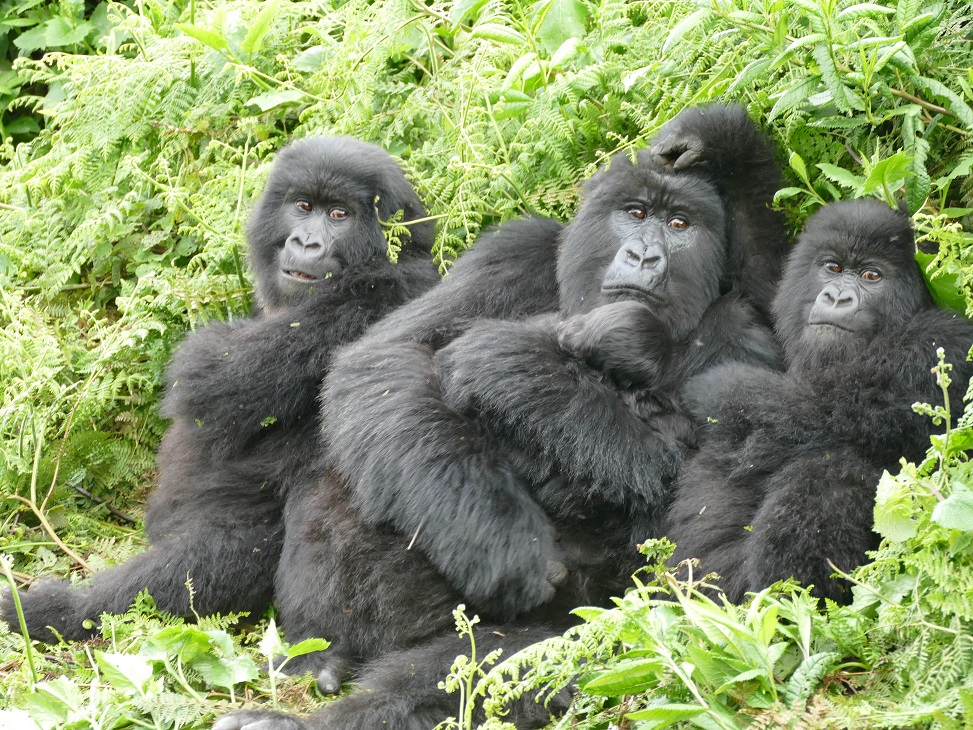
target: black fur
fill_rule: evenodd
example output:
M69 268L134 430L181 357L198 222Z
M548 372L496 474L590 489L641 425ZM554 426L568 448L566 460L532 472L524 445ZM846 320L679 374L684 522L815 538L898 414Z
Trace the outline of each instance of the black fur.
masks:
M281 152L249 224L250 260L262 309L256 316L230 323L213 324L187 337L170 366L163 411L173 422L158 452L159 482L149 501L146 522L151 548L119 566L93 576L88 584L76 587L64 582L40 582L21 596L31 636L52 641L51 627L70 640L92 635L81 623L105 612L125 612L140 590L147 588L160 608L175 614L245 611L259 613L270 603L283 535L282 510L289 485L308 481L320 452L316 395L336 347L357 337L382 315L433 286L439 279L430 256L433 232L430 222L414 224L396 265L391 263L374 207L383 218L403 209L405 221L424 217L423 207L393 158L376 147L346 138L312 138L294 143ZM9 595L1 607L4 620L18 626ZM191 607L186 580L191 578L195 596ZM286 271L299 267L306 271L295 278ZM301 249L285 261L288 246Z
M310 493L287 521L287 545L278 575L278 604L289 638L320 634L336 642L332 665L324 656L321 684L333 686L348 663L417 643L417 650L367 665L360 677L372 694L353 695L306 721L308 727L419 727L446 717L453 701L435 689L435 678L443 677L455 652L446 638L422 645L432 626L449 633L452 621L448 608L461 599L482 615L511 620L542 635L570 624L569 608L584 603L604 604L623 588L639 563L634 543L657 533L669 487L694 439L694 423L678 402L683 380L731 358L773 366L778 356L771 334L760 323L767 282L751 287L745 266L724 267L727 255L781 262L784 240L780 218L768 207L778 176L771 149L739 108L713 107L681 116L663 131L660 145L633 162L622 156L591 180L575 221L562 232L554 282L553 227L535 220L509 225L475 247L446 282L385 320L340 354L324 388L323 422L337 472L324 482L329 492ZM631 268L618 253L630 243L640 264ZM675 160L693 150L692 164L676 170ZM749 172L741 175L725 160L734 155ZM357 512L338 505L349 491ZM750 136L752 149L737 149L738 139ZM499 292L489 304L482 292ZM733 169L733 184L721 176Z
M686 390L696 416L716 419L705 428L703 446L680 477L666 533L678 545L674 562L698 557L701 571L721 574L720 589L735 603L778 580L793 577L814 586L814 595L849 602L849 585L833 578L829 560L843 571L853 570L880 539L872 530L875 487L884 469L896 470L899 459L921 460L934 427L929 419L911 411L913 402L939 403L942 395L930 370L936 363L936 347L943 347L954 368L952 398L959 403L973 369L966 359L973 337L973 324L936 309L914 260L915 244L908 218L873 199L830 204L812 218L790 257L774 308L776 326L784 346L788 370L782 374L742 365L728 365L701 375Z

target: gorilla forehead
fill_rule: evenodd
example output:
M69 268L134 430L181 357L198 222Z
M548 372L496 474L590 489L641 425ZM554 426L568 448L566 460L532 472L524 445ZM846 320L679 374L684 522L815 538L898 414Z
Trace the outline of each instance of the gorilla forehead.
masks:
M863 199L836 202L826 206L809 219L788 266L788 275L792 269L804 271L818 263L815 259L825 254L834 256L845 266L876 264L880 262L891 264L896 273L919 276L918 269L914 261L915 243L910 218L876 199Z
M337 193L356 198L369 204L383 182L403 176L401 170L385 151L370 144L346 137L315 137L296 141L283 149L276 160L267 189L276 193L280 200L297 191L306 196L313 192L318 198Z
M625 154L616 155L612 160L610 168L599 171L586 185L579 215L583 215L587 209L618 209L634 202L641 202L654 211L697 213L711 227L722 224L722 200L716 188L704 179L688 172L672 173L660 168L653 160L647 150L640 150L635 163Z

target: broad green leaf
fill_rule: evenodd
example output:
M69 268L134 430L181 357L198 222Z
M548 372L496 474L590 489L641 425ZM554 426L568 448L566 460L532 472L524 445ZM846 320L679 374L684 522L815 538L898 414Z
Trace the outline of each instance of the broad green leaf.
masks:
M21 50L26 52L30 52L41 49L46 48L46 27L42 25L20 34L14 38L13 44Z
M72 712L80 708L83 703L80 689L73 679L63 676L54 680L38 684L33 692L27 697L27 709L32 718L44 729L62 727Z
M238 684L255 680L260 674L259 668L249 655L219 657L214 654L206 654L198 657L190 664L191 668L199 673L205 682L228 690Z
M973 491L961 482L953 480L953 491L944 501L937 503L930 518L935 522L948 529L954 529L973 533Z
M938 80L919 76L915 76L914 82L928 93L948 102L946 106L953 115L969 130L973 130L973 109L955 92Z
M865 179L835 165L827 163L818 163L817 166L826 177L837 184L852 191L858 191L862 189Z
M697 705L672 703L641 710L626 714L625 718L636 721L656 721L656 724L651 725L652 729L664 728L674 723L692 718L706 711L704 707Z
M916 524L912 517L912 498L908 487L895 479L889 472L884 471L877 488L876 502L874 509L874 530L892 542L900 542L913 537L916 533Z
M526 45L527 41L521 33L516 30L500 24L494 23L481 23L474 27L472 36L505 44Z
M289 659L318 651L322 651L326 649L330 646L330 642L324 639L318 638L311 638L302 641L290 647L285 655Z
M863 185L862 192L866 195L881 189L893 193L902 187L906 179L912 176L909 167L910 157L901 151L879 162L871 170Z
M621 662L611 668L597 673L580 687L587 693L602 696L619 696L641 692L657 684L660 675L665 667L659 659L643 659Z
M210 651L211 643L210 637L204 632L193 626L182 625L168 627L149 637L143 645L141 651L142 655L154 660L163 660L168 657L177 657L184 663L189 663L196 657Z
M296 104L303 100L305 96L302 91L295 89L285 89L287 90L268 92L257 95L249 99L245 104L256 106L263 112L281 106Z
M153 676L153 667L145 656L102 652L96 650L95 655L96 661L100 668L102 677L115 688L127 694L144 696L148 685Z
M819 684L822 677L841 660L841 654L834 652L821 652L809 656L796 668L784 685L783 696L788 707L802 707Z
M567 41L572 38L579 39L585 35L588 12L584 0L548 0L546 13L536 34L550 57Z
M71 46L83 42L93 27L87 22L82 22L75 26L70 25L63 17L54 17L45 24L45 43L48 48L61 48Z
M798 153L792 151L788 160L789 167L796 173L801 180L807 184L809 184L808 172L804 161Z
M489 0L459 0L453 4L451 19L453 25L458 25L468 19L475 22L478 17L480 10L486 5Z
M294 67L301 71L308 73L313 73L319 70L322 66L324 62L324 50L322 45L316 45L305 50L296 56L293 60Z
M933 269L932 265L937 255L917 251L915 258L920 267L929 290L938 306L965 315L966 307L966 298L961 286L963 278L962 271L954 261L949 260L937 268Z
M173 26L185 34L199 41L205 45L218 51L222 52L228 50L228 45L226 40L223 36L216 32L208 29L193 25L184 23L177 23Z
M278 0L273 0L269 2L265 2L263 8L254 20L240 46L241 51L250 57L262 47L264 38L271 28L274 19L278 12Z
M662 54L664 55L671 49L679 44L685 36L693 31L707 19L712 13L711 7L702 7L676 24L669 33L662 47Z
M862 16L873 15L889 15L895 13L895 9L886 6L870 3L861 3L847 7L835 16L835 21L849 21Z
M774 200L775 203L780 200L790 198L807 192L807 190L803 188L793 187L786 187L779 190L775 193Z

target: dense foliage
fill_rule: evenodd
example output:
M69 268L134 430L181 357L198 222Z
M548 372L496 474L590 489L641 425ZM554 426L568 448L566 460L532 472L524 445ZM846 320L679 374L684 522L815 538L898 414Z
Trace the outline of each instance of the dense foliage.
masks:
M461 0L454 2L403 0L147 0L102 2L14 0L0 20L0 324L0 525L0 544L13 581L72 572L122 559L139 547L139 502L152 483L153 453L165 425L156 412L161 376L172 348L189 328L246 311L250 293L242 226L274 152L290 137L337 132L380 143L399 156L440 226L435 253L443 267L487 225L528 212L569 218L582 181L616 151L636 149L682 107L715 99L738 99L775 134L791 179L779 197L795 228L825 200L866 195L904 201L916 219L932 288L943 304L973 313L973 239L962 226L972 213L969 174L973 159L973 12L967 2L812 0ZM879 484L878 527L888 542L856 579L863 584L855 607L818 612L799 591L765 593L744 609L712 604L653 572L611 612L587 611L576 640L541 649L529 682L565 682L573 661L589 656L577 713L589 727L691 723L701 727L850 725L959 727L973 716L973 565L967 449L973 442L973 418L954 403L928 464L909 466ZM22 728L194 727L245 692L300 705L304 694L251 664L275 642L273 628L231 637L223 620L189 626L154 616L147 601L129 617L108 623L104 646L70 646L42 656L12 634L0 633L1 705L15 708ZM657 587L677 592L678 603L655 604ZM517 687L486 683L499 701Z

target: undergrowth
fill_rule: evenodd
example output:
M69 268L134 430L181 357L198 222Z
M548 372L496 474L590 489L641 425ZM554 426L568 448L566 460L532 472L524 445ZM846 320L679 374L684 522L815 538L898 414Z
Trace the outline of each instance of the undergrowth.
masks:
M174 346L190 328L247 312L252 281L245 264L244 223L276 150L292 137L337 132L381 144L398 156L440 226L434 252L442 270L488 226L527 212L570 219L581 183L614 153L640 147L683 106L719 99L740 101L776 138L789 180L777 197L794 230L825 201L863 195L903 202L915 219L930 287L942 305L973 314L970 169L973 164L973 12L967 2L812 0L460 0L456 2L405 0L156 0L40 3L16 0L0 21L0 50L14 65L0 65L0 124L7 125L0 151L0 541L14 581L24 586L40 575L77 576L124 559L141 546L141 502L153 482L154 452L166 424L156 412L163 370ZM883 479L878 494L899 521L873 562L855 576L862 584L855 607L815 612L797 587L765 592L746 609L712 604L650 569L614 611L585 612L587 637L555 646L564 657L585 655L583 693L572 715L581 727L662 727L669 720L716 728L727 722L825 727L833 719L928 727L960 727L970 711L968 605L973 605L968 528L936 520L942 503L966 499L969 414L937 446L941 458ZM47 727L194 727L218 711L211 705L270 687L261 663L216 681L170 647L154 654L145 648L154 626L141 608L126 618L139 641L35 649L37 685L20 637L0 632L0 704ZM222 659L245 656L253 630L196 640ZM142 695L169 691L194 707L184 715L156 713ZM716 651L716 628L741 633L740 655ZM65 695L57 711L38 709L43 693ZM679 591L682 600L657 604L657 589ZM631 664L635 685L613 685ZM543 660L529 677L545 680ZM306 701L297 691L284 704Z

